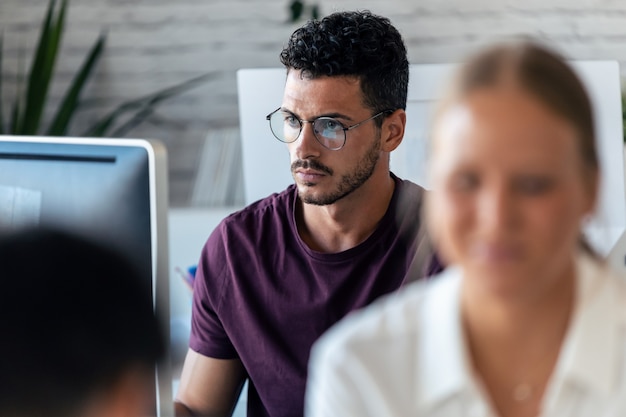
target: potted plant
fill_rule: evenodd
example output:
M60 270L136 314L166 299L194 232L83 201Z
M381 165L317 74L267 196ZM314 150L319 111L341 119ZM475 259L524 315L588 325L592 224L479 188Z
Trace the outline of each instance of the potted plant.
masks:
M65 94L50 123L44 127L42 123L42 116L45 108L47 96L61 42L69 0L61 0L58 6L56 0L49 0L47 11L41 26L39 39L28 75L18 74L18 92L12 103L9 116L7 118L0 99L0 134L65 136L80 103L80 95L105 47L106 33L101 33L88 53ZM117 137L122 136L153 113L158 104L198 85L214 76L208 73L140 98L123 103L95 123L79 136L96 137ZM0 75L2 72L2 61L3 39L0 32ZM126 122L118 123L120 116L126 116ZM2 78L0 78L0 98L2 91Z

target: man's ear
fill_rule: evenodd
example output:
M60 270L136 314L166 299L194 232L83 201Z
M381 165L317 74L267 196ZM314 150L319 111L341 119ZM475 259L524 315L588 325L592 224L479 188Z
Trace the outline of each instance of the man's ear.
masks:
M383 121L381 136L382 141L381 146L383 151L390 152L394 150L399 146L403 139L406 125L406 112L402 109L398 109L386 116Z

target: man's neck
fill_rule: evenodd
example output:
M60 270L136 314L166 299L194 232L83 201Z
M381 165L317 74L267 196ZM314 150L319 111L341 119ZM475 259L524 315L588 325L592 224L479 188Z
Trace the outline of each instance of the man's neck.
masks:
M373 178L361 187L333 204L321 206L306 204L298 199L296 211L296 222L301 239L313 250L328 253L337 253L353 248L364 241L372 234L387 211L392 198L396 183L388 173L386 177L379 179Z

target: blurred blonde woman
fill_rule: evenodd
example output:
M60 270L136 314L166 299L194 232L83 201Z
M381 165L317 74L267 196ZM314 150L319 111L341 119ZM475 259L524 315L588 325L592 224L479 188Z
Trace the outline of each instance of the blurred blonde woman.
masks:
M415 284L399 295L386 298L345 320L320 340L313 350L306 402L308 417L345 416L442 416L532 417L541 416L578 416L611 417L626 416L626 280L610 271L582 241L581 225L593 212L598 190L599 170L590 100L580 80L560 55L535 42L520 41L493 46L473 56L463 65L434 120L430 173L432 188L426 206L429 228L441 257L451 267L427 284Z

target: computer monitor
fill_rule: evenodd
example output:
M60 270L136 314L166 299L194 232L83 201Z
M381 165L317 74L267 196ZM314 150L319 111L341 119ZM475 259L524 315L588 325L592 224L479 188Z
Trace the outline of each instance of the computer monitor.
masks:
M595 114L597 143L602 172L599 202L595 215L585 227L585 233L594 247L616 268L626 271L626 204L624 178L624 153L620 78L619 67L617 61L571 61L572 67L579 75L591 98ZM275 192L279 192L293 182L289 167L289 157L286 146L273 138L265 116L281 105L287 71L283 68L265 68L261 69L240 69L237 74L245 198L247 204ZM410 68L410 74L407 109L407 124L403 142L391 155L391 170L400 177L408 179L428 188L425 170L428 153L428 140L433 108L458 64L412 64Z
M165 334L169 335L169 302L167 214L168 203L167 161L165 147L158 142L138 139L106 139L0 136L0 230L14 230L22 227L47 226L58 228L113 247L126 254L149 284L155 308L162 317ZM154 403L154 415L161 417L173 416L172 379L169 358L155 366ZM111 308L116 308L112 299Z

